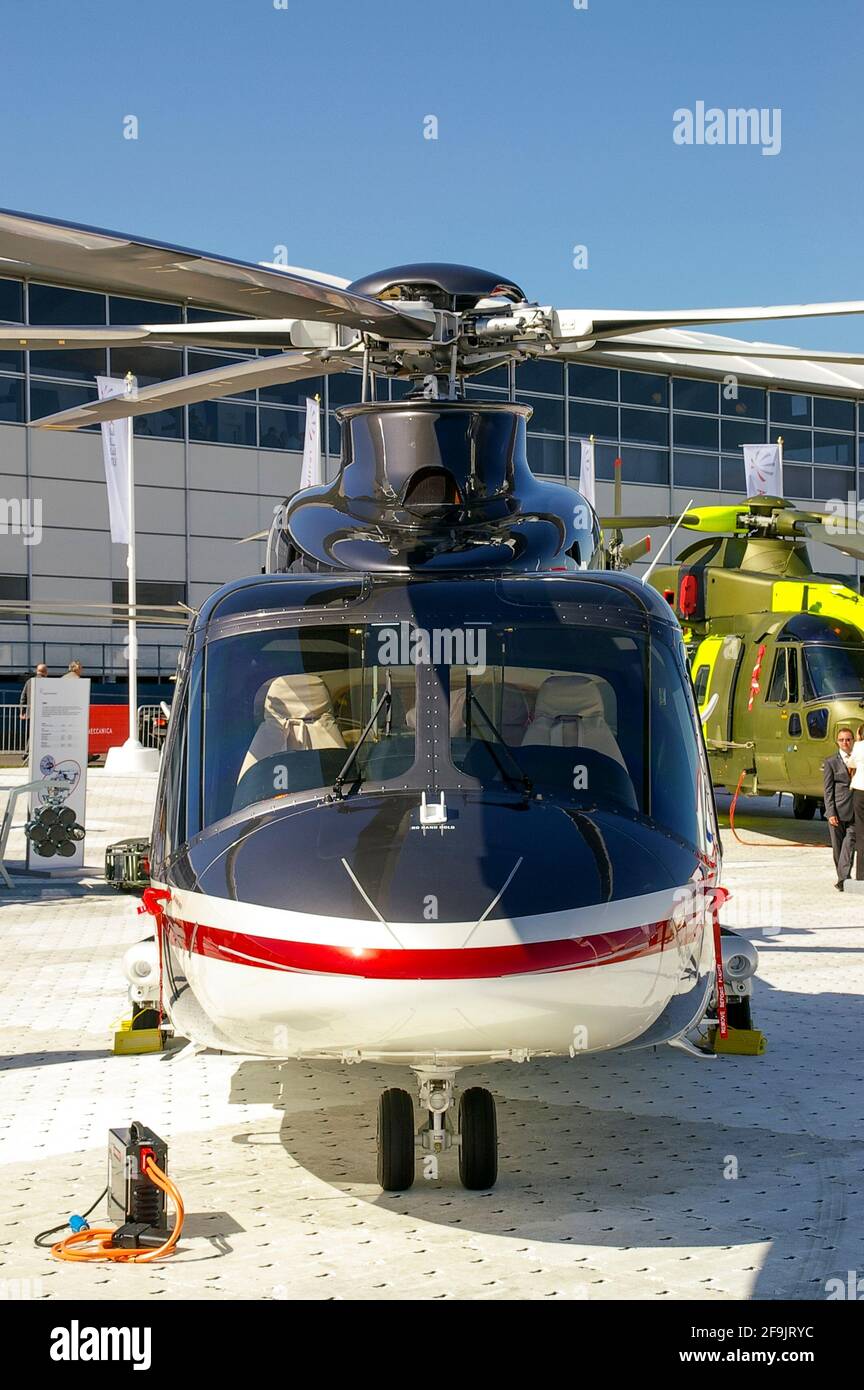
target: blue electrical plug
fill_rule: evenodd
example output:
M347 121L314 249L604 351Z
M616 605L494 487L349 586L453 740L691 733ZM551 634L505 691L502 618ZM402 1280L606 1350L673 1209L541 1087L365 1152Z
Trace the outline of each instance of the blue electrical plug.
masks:
M68 1224L72 1232L76 1234L83 1230L89 1230L90 1226L87 1220L79 1215L75 1214L70 1217Z

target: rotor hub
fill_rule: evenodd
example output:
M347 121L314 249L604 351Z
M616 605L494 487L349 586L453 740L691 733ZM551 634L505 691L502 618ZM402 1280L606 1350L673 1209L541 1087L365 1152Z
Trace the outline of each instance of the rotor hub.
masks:
M482 300L501 299L514 303L526 302L524 292L510 280L480 268L448 263L413 263L382 270L362 277L348 287L350 292L387 302L400 301L425 301L437 309L460 313L473 311Z

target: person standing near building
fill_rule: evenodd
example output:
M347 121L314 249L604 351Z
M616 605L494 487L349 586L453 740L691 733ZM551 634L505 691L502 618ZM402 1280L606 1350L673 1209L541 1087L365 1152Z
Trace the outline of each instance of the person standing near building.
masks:
M82 665L80 661L76 659L70 661L67 671L64 674L63 678L73 677L80 678L82 674Z
M27 764L29 757L30 735L32 726L31 713L34 690L34 679L48 676L48 666L43 662L39 662L35 668L34 675L28 678L25 682L19 702L20 719L25 722L25 736L22 763Z
M828 821L836 874L836 889L843 891L845 882L851 875L856 843L856 833L850 763L854 740L851 728L844 726L837 730L837 753L824 761L823 774L825 811Z
M33 682L35 678L43 678L48 676L48 667L44 662L40 662L35 666L33 675L27 679L24 685L19 703L22 713L22 718L29 718L29 710L32 702L33 694Z

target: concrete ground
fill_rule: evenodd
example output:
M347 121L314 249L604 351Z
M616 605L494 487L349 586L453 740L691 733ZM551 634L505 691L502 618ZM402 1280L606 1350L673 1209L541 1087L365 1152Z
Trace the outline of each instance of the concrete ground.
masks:
M862 997L864 993L864 897L835 892L825 826L777 814L776 803L751 802L735 823L744 845L725 832L727 921L757 941L762 956L753 1012L769 1043L765 1056L695 1060L669 1049L465 1070L459 1081L492 1086L499 1105L500 1181L491 1194L467 1194L457 1183L454 1156L442 1159L439 1179L422 1178L404 1195L383 1195L375 1183L375 1106L380 1087L411 1082L397 1069L263 1061L224 1055L113 1057L109 1038L126 1005L119 958L142 933L135 900L109 890L99 876L105 843L148 830L153 781L111 778L98 769L90 773L86 871L72 881L16 879L13 892L0 888L2 1051L9 1059L0 1081L0 1163L5 1215L0 1234L0 1294L40 1298L383 1299L823 1299L829 1279L864 1273ZM88 1208L105 1182L107 1130L137 1117L170 1142L170 1165L189 1212L179 1254L160 1266L64 1265L33 1245L34 1234ZM23 857L23 835L16 835L9 858Z

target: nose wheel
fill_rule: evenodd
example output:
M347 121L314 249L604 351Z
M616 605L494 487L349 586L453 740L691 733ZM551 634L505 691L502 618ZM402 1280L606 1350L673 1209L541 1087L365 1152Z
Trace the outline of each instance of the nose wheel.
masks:
M496 1183L498 1170L497 1125L495 1102L491 1092L483 1088L475 1087L467 1090L462 1094L459 1104L459 1127L460 1135L459 1158L459 1174L462 1185L469 1190L482 1190L490 1188Z
M427 1119L415 1133L414 1107L409 1092L398 1088L386 1089L379 1098L378 1117L378 1182L385 1192L405 1191L413 1185L415 1177L415 1153L422 1153L425 1176L437 1176L437 1157L453 1147L458 1147L458 1169L461 1183L467 1190L486 1190L495 1185L498 1168L496 1108L492 1092L480 1087L468 1088L458 1101L458 1131L454 1131L452 1116L456 1109L455 1070L418 1068L414 1069L418 1081L420 1107L427 1112Z
M415 1128L413 1103L409 1092L396 1088L391 1088L384 1091L379 1098L378 1119L378 1153L377 1174L379 1184L384 1191L392 1192L406 1190L413 1185L415 1174Z

